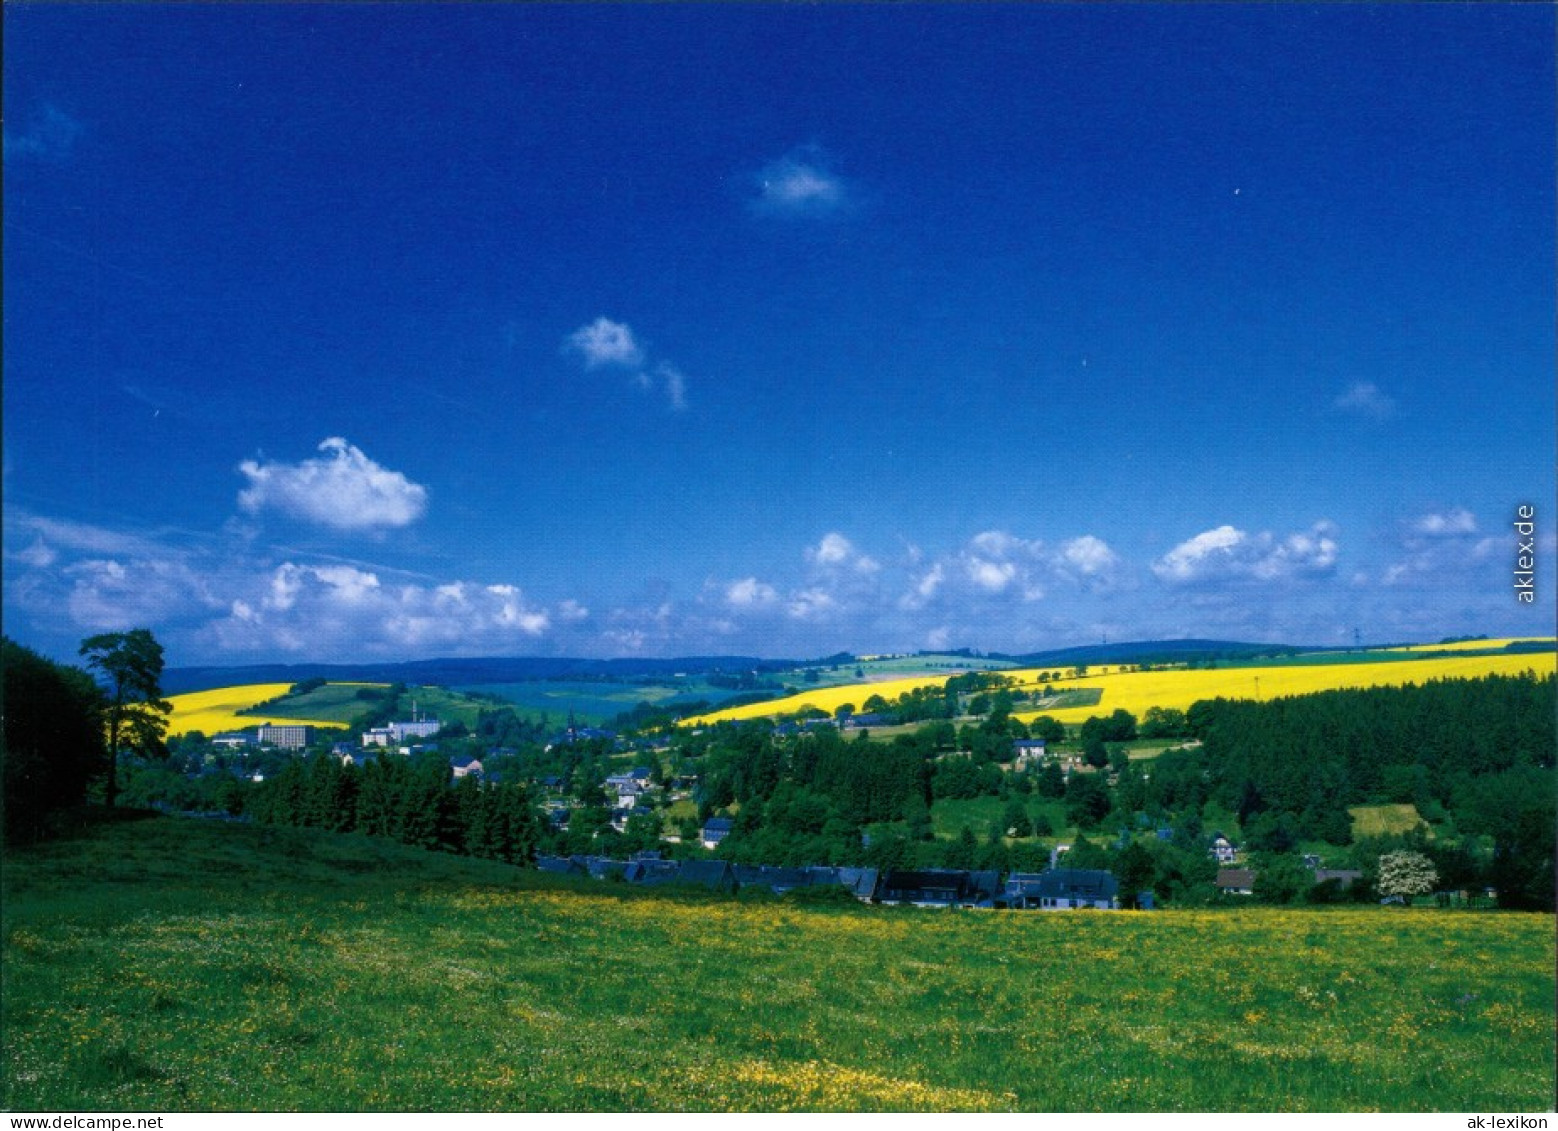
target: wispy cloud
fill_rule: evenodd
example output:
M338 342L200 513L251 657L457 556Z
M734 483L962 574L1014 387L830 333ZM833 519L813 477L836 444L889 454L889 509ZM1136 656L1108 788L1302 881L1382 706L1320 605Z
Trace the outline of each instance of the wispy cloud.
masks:
M1389 419L1396 414L1397 403L1372 382L1356 382L1332 401L1333 408L1346 413L1378 421Z
M564 352L580 358L587 372L609 367L632 371L632 383L646 392L661 389L672 412L685 412L688 406L687 379L679 369L664 360L647 368L648 354L627 324L616 322L603 316L571 333L564 342Z
M682 372L667 364L660 364L655 371L662 382L668 402L673 411L682 412L687 410L686 380Z
M1410 527L1413 533L1430 537L1448 537L1470 535L1477 533L1477 522L1474 514L1463 508L1453 508L1445 513L1428 513L1412 521Z
M846 181L833 170L831 158L818 146L808 145L796 149L763 167L755 176L756 195L751 202L752 209L762 215L785 217L812 217L834 215L848 208L851 203L851 195Z
M1441 512L1428 512L1398 524L1394 559L1378 572L1377 579L1382 585L1416 587L1440 583L1449 578L1486 571L1489 565L1500 559L1509 560L1514 548L1513 534L1497 537L1481 535L1475 513L1461 507L1453 507ZM1372 583L1376 578L1364 573L1362 583Z
M331 437L322 442L317 449L327 455L291 464L246 459L238 468L250 483L239 495L239 505L250 514L270 509L340 531L359 532L405 527L419 519L426 511L428 489L409 480L404 474L384 468L343 438Z

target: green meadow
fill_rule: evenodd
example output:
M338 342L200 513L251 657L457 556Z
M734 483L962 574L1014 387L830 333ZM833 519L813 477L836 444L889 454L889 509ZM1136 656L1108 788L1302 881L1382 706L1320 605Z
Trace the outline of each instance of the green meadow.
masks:
M1554 918L1548 915L1372 908L1052 914L930 911L658 891L556 877L325 832L155 818L92 824L69 838L10 853L4 863L3 1106L13 1110L970 1110L1066 1111L1549 1110L1554 1092Z

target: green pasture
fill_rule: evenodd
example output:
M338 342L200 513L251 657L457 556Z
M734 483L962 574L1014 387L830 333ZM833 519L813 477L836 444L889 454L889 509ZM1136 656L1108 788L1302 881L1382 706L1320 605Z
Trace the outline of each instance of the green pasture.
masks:
M1553 916L1383 908L1090 913L945 912L678 893L555 877L323 832L156 819L94 826L76 838L10 853L4 864L2 1106L14 1111L1191 1111L1549 1111L1554 1093L1554 923Z
M1409 833L1420 824L1428 825L1413 804L1386 804L1381 805L1351 807L1348 811L1352 818L1352 831L1355 839Z

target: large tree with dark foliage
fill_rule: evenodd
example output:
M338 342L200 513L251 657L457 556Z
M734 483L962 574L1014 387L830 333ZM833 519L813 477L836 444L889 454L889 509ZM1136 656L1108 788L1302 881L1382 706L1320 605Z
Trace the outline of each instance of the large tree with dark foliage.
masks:
M1 640L0 670L3 674L3 697L0 702L4 730L0 730L0 757L3 761L4 838L11 843L36 839L46 828L49 814L84 801L90 780L101 771L104 760L103 699L98 687L86 672L49 661L32 650L6 639Z
M105 788L105 803L112 808L118 792L117 765L120 750L125 749L145 755L165 752L163 740L172 706L163 698L160 683L164 664L162 647L147 628L95 635L84 640L79 648L89 667L98 671L106 684L106 708L108 731L108 770Z

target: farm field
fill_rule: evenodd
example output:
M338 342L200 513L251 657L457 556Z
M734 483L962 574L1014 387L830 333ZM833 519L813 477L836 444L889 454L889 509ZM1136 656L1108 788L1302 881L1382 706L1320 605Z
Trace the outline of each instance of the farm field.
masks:
M1549 1110L1554 1089L1554 921L1551 915L1379 908L1063 914L923 911L681 894L575 881L325 832L155 819L96 826L80 837L11 853L5 861L3 1105L11 1110L618 1111L868 1110L1163 1111Z
M1389 804L1369 806L1356 806L1349 809L1349 813L1352 818L1352 831L1355 838L1373 837L1408 833L1418 826L1428 824L1413 804Z
M1097 690L1097 705L1018 710L1013 714L1026 720L1045 713L1063 722L1074 723L1121 708L1141 717L1149 706L1184 709L1201 698L1271 698L1345 688L1397 685L1449 678L1474 678L1486 675L1552 671L1557 661L1552 653L1513 653L1415 658L1405 650L1399 659L1360 663L1308 663L1191 670L1129 671L1117 665L1092 668L1078 681L1068 677L1067 669L1019 669L1002 672L1026 691L1039 687L1041 671L1063 690ZM944 685L947 679L908 679L884 683L841 686L713 713L688 722L698 724L794 713L809 705L830 713L843 702L860 706L866 697L877 693L889 700L912 688Z
M1185 709L1199 699L1225 698L1268 699L1329 690L1422 683L1430 680L1519 674L1526 671L1551 672L1556 663L1552 654L1495 654L1463 657L1442 657L1357 664L1311 665L1155 672L1118 672L1096 678L1090 674L1080 683L1101 688L1102 696L1097 708L1069 708L1046 712L1062 722L1082 723L1090 714L1105 714L1121 707L1140 718L1150 706ZM1015 712L1023 718L1044 712ZM1011 673L1020 679L1024 673Z
M169 719L169 736L197 730L209 736L224 730L252 728L264 723L313 725L328 728L346 728L355 719L372 709L375 703L362 699L358 693L390 686L382 683L332 682L289 697L290 683L260 683L168 696L175 709ZM454 691L438 687L415 687L407 689L400 701L408 718L413 700L420 714L474 727L485 704ZM286 696L274 709L256 710L260 704Z
M945 675L931 676L919 675L817 688L779 699L725 709L687 720L691 724L748 719L795 713L809 706L831 714L841 705L850 704L863 711L866 699L876 694L890 702L906 692L920 688L945 686L948 680L966 672L950 672ZM1040 670L1047 671L1059 682L1068 668L1003 670L999 673L1010 678L1036 682ZM1062 683L1056 690L1057 694L1084 690L1092 685L1091 673L1088 679L1077 685ZM1115 666L1090 669L1100 673L1119 669Z
M264 721L281 725L298 724L322 726L345 726L344 722L289 715L262 718L238 714L243 710L286 694L292 685L285 683L265 683L222 688L170 696L168 700L173 706L168 728L169 736L198 731L210 736L219 732L255 727Z

